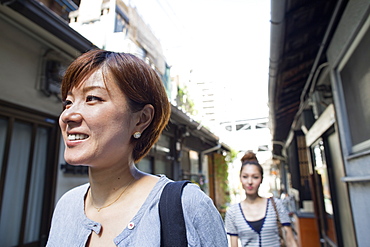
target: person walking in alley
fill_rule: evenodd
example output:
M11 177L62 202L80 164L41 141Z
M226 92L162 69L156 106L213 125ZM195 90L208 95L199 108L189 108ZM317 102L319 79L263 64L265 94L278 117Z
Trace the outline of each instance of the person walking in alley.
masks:
M275 198L263 198L259 196L258 191L263 179L263 169L256 157L255 153L248 151L241 159L242 164L240 172L240 180L247 197L241 202L230 206L225 215L225 224L227 233L230 237L230 241L231 247L238 247L238 238L243 246L257 246L264 247L281 246L281 240L283 240L286 246L293 247L297 246L294 238L288 213L280 200Z
M65 145L64 159L71 165L84 165L89 167L89 183L75 188L65 193L58 202L53 215L47 246L130 246L150 247L161 246L161 219L159 213L159 203L163 187L172 181L163 175L159 176L147 174L137 169L135 164L143 158L158 139L170 116L170 105L164 87L157 73L142 60L130 54L112 52L101 50L92 50L80 56L68 67L62 82L61 90L64 108L60 116L59 122ZM194 184L189 184L183 188L181 206L186 227L185 246L228 246L227 238L222 219L211 199ZM168 208L176 206L172 204Z

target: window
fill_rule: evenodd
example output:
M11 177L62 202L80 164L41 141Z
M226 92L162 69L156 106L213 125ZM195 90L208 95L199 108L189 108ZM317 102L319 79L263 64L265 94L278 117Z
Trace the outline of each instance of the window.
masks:
M114 32L127 32L127 17L123 17L123 15L124 15L122 11L119 11L116 13L115 26Z
M42 240L39 236L47 236L49 225L50 216L54 205L51 196L54 191L51 190L55 172L57 165L54 158L57 157L57 118L52 118L31 113L27 110L22 110L0 105L0 157L1 161L0 172L0 232L1 246L42 246Z
M370 66L368 62L370 59L370 52L368 45L370 42L370 28L364 34L362 38L359 42L353 42L358 45L353 50L353 51L348 57L340 72L341 79L348 119L353 151L356 152L361 150L370 148L370 82Z
M154 174L153 167L153 157L149 156L147 156L142 159L141 159L137 165L138 169L142 171L147 173Z

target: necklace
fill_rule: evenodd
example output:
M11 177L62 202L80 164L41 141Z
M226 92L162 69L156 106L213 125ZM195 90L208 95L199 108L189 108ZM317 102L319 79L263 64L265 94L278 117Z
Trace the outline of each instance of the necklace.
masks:
M119 195L114 201L104 206L100 207L96 207L93 202L93 200L91 192L91 187L90 190L91 204L95 209L97 209L98 212L100 212L100 210L106 208L110 206L116 202L118 201L125 191L129 188L131 184L135 179L133 178L129 183Z

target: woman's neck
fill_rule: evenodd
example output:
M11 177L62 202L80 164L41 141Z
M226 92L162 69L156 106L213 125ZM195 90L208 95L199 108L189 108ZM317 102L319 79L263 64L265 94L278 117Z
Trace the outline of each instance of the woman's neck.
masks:
M260 199L261 198L258 194L255 194L251 195L246 195L245 201L248 203L254 203Z
M90 189L90 193L95 205L102 205L113 200L124 190L128 190L128 186L132 187L137 180L142 177L142 173L136 169L135 165L123 165L118 168L116 167L111 169L109 168L99 169L90 167L89 172Z

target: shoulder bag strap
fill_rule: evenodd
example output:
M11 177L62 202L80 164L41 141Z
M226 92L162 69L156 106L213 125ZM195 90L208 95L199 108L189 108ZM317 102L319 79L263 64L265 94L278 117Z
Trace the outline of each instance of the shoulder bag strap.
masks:
M270 197L271 202L274 208L276 214L277 220L278 231L281 245L283 247L285 246L285 243L283 233L282 225L280 219L279 213L277 208L276 203L273 197Z
M181 197L183 188L190 181L178 181L172 182L166 184L162 192L161 197L159 203L159 213L161 225L161 247L187 247L188 245L186 233L186 229L184 217L182 207Z

